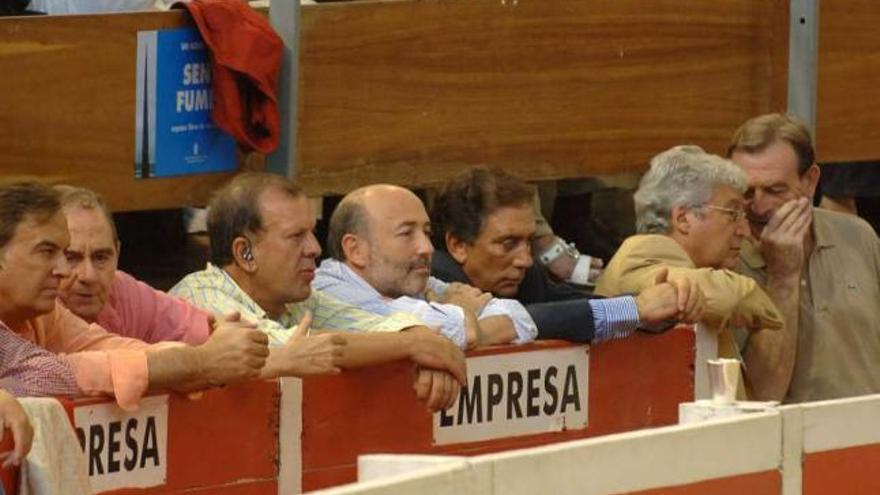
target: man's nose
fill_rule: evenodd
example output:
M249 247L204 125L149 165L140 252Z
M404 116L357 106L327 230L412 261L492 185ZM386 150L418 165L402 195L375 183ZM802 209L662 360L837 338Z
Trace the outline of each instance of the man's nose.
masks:
M95 281L97 278L97 271L94 264L90 259L86 258L79 263L75 270L77 272L78 278L81 282L88 283Z
M531 255L531 250L528 243L524 243L524 245L518 249L513 261L514 267L526 269L532 266L533 262L533 259Z
M734 232L736 236L743 237L747 236L749 233L749 227L747 218L743 215L736 223L735 232Z
M305 247L304 246L303 254L308 257L312 257L315 258L319 257L322 251L321 246L312 232L309 232Z
M426 233L422 233L418 241L417 254L421 256L432 255L434 251L434 248L430 238Z
M767 215L767 213L771 211L773 207L773 202L768 195L759 190L756 190L753 195L746 204L749 211L755 215L763 217Z
M71 272L70 264L67 259L63 253L56 256L52 272L54 276L62 277L62 278L70 276Z

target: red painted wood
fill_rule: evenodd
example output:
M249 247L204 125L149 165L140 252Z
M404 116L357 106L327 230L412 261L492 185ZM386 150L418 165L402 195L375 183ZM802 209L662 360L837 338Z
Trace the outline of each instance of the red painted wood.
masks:
M222 485L212 485L210 484L193 488L177 489L170 489L166 487L159 487L143 489L136 489L120 490L109 492L100 492L115 495L186 495L197 494L212 495L216 494L221 495L278 495L277 479L268 479L266 480L250 480L243 482L238 482Z
M781 474L777 471L766 471L757 473L714 479L680 486L666 487L628 493L627 495L760 495L779 495L781 491ZM849 493L842 491L838 492L832 491L827 493Z
M278 495L277 480L265 480L263 481L250 481L246 483L221 486L211 486L188 490L161 492L164 495L193 495L197 494L202 495Z
M875 495L880 493L880 477L876 476L880 468L880 445L875 444L807 454L803 464L803 495L845 494L850 495Z
M17 489L20 470L19 468L15 467L4 468L0 467L0 481L6 494L10 495L14 495L18 493ZM7 428L3 432L3 439L0 443L0 453L14 450L14 442L11 430Z
M657 336L637 335L632 338L598 345L590 351L589 392L589 424L585 429L508 438L466 444L439 446L433 445L432 415L416 400L412 387L412 365L400 362L330 377L316 377L303 380L303 489L310 490L356 481L356 456L371 453L416 453L474 455L677 423L678 403L693 400L693 370L695 337L692 331L681 329ZM470 354L470 356L560 348L569 345L561 342L540 342L524 346L505 346Z
M279 392L277 381L263 381L205 392L200 399L192 400L187 397L173 394L169 396L167 482L162 486L144 489L126 489L107 492L115 495L173 493L218 493L230 494L275 493L277 489L277 470L278 444L277 440ZM76 404L94 403L93 399ZM237 486L221 489L226 484ZM265 486L271 486L273 491L266 491ZM201 491L191 492L195 487Z

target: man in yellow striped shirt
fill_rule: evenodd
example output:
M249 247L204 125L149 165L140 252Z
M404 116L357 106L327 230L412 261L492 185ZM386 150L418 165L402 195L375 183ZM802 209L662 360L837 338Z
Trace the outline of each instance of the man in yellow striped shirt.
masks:
M308 200L297 186L280 176L261 173L249 173L238 176L218 192L211 204L208 225L212 248L211 261L205 270L187 275L170 292L219 315L236 311L269 335L271 345L289 352L272 352L263 374L301 376L309 373L311 361L319 358L296 345L286 345L296 329L310 325L345 341L343 345L335 348L332 360L340 369L353 368L402 359L412 360L419 368L414 386L420 398L426 400L431 409L450 407L458 396L459 386L465 383L465 362L463 353L448 339L426 326L415 316L399 313L388 316L378 316L311 289L320 247L313 234L315 220ZM319 362L316 371L326 368Z

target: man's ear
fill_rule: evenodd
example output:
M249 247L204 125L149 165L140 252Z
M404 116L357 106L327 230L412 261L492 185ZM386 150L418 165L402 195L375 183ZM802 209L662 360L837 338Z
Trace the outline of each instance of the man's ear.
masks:
M675 233L683 235L688 235L691 228L690 208L681 205L673 207L670 217L670 234Z
M447 251L458 264L462 265L466 262L470 246L467 243L450 233L446 233L445 240Z
M818 183L821 175L819 167L814 163L802 174L800 179L802 186L807 194L808 194L811 200L814 198Z
M346 233L340 240L343 254L345 261L360 269L364 269L369 262L370 256L370 246L366 239L351 233Z
M247 273L255 273L257 266L253 251L253 247L248 239L243 236L237 236L232 243L232 253L234 264Z

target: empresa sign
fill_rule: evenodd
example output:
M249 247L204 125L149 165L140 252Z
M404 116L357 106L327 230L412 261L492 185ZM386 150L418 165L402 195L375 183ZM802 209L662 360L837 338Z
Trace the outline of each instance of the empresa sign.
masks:
M123 488L142 488L165 484L167 464L168 395L143 398L136 412L125 412L114 403L75 407L74 412L75 430L86 457L92 487L97 492Z
M588 421L588 379L589 357L587 345L568 348L474 357L468 359L468 387L462 389L459 399L453 407L434 414L434 442L438 445L479 441L521 435L586 428Z

